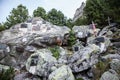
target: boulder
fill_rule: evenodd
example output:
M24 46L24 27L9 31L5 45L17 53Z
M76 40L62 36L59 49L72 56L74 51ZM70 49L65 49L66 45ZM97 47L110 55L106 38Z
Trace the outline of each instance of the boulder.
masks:
M70 68L68 66L64 65L60 67L54 71L50 74L48 80L75 80L75 79Z
M100 57L104 60L112 59L116 59L120 60L120 55L118 54L110 54Z
M39 49L41 50L37 50L36 53L32 54L28 59L26 65L26 67L27 71L28 71L33 74L36 75L37 75L46 77L50 74L48 73L52 71L52 66L53 68L56 62L57 62L56 58L53 57L51 52L49 51L51 50L45 49Z
M48 44L50 42L49 40L52 38L60 36L64 37L64 35L69 33L70 31L70 29L66 26L57 26L50 23L46 21L39 17L35 17L37 18L31 18L29 22L29 20L23 23L21 23L11 27L10 29L6 30L1 33L2 34L0 40L2 43L13 44L11 45L16 44L14 45L19 44L20 46L20 44L24 45L28 45L30 42L34 41L35 38L40 37L44 38L44 37L48 36L51 38L46 40L48 40ZM41 42L42 44L42 41Z
M117 74L114 70L110 69L110 70L103 73L100 79L101 80L119 80L119 78Z
M113 59L110 63L110 68L114 70L118 73L120 73L120 60L116 59Z
M6 70L10 68L11 67L0 64L0 72L1 74L2 70Z
M72 46L73 52L76 52L84 48L84 46L83 46L81 41L77 40L75 44L75 45Z
M85 47L77 52L76 52L68 59L69 65L73 72L80 72L85 70L89 68L97 62L93 62L92 60L96 61L94 60L96 59L99 58L95 56L93 57L92 58L96 58L95 59L91 59L91 58L91 56L96 55L97 55L97 54L99 51L99 47L94 44L90 45L86 47Z
M88 46L90 44L94 44L98 46L99 46L100 50L100 53L105 52L107 50L108 46L112 45L111 44L110 40L108 40L110 39L104 36L98 36L96 37L89 37L87 41Z
M41 80L40 77L34 76L27 72L22 72L18 74L17 73L14 77L14 80Z
M89 37L93 35L94 35L94 31L91 25L84 25L80 26L74 26L72 29L75 34L76 37L78 38L82 38ZM101 30L97 29L96 29L96 34Z
M10 49L11 48L7 45L2 43L0 43L0 60L1 60L8 55L9 55Z
M34 53L36 51L35 47L31 46L28 46L24 49L27 51L31 53Z
M8 55L9 56L7 56L0 61L0 63L6 65L14 67L17 65L17 60L15 58Z
M65 48L59 47L59 49L58 49L60 56L59 54L58 63L59 64L63 65L64 64L68 64L68 57L72 55L74 53L72 51L68 50Z

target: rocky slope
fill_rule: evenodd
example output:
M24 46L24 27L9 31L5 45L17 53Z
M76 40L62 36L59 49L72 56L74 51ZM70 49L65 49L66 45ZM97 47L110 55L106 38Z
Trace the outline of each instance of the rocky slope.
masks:
M36 17L38 18L32 18L25 22L20 24L18 24L5 31L1 32L0 39L0 75L1 75L0 79L4 80L3 79L3 71L8 69L12 66L13 70L12 80L75 80L81 78L84 80L119 80L120 78L120 48L119 44L120 34L120 30L118 26L108 26L101 30L99 29L93 29L93 26L74 26L72 30L74 32L76 39L76 43L72 46L72 50L68 48L68 44L69 36L70 29L68 27L64 26L57 26L43 20L43 19Z

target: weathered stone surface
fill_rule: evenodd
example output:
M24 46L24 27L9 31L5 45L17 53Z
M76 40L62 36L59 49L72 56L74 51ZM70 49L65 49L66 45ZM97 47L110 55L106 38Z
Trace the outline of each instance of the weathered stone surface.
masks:
M99 36L97 37L92 37L88 38L87 43L90 44L94 44L98 46L99 46L100 50L100 53L105 52L109 45L110 47L111 43L109 39L110 38L108 38L104 36Z
M53 57L51 52L49 50L45 49L41 49L41 50L36 51L36 53L32 54L28 59L26 65L26 69L31 73L35 75L44 76L48 76L49 72L51 71L51 67L55 65L54 63L56 63L56 58Z
M119 80L118 76L116 72L114 70L110 69L109 71L103 73L103 74L100 79L101 80Z
M36 51L35 47L31 46L28 46L24 49L27 51L33 53Z
M113 59L110 63L110 68L114 70L118 73L120 73L120 60L116 59Z
M68 48L72 46L67 46L68 45L67 40L68 40L70 36L69 35L70 30L68 27L64 26L57 26L50 23L42 19L37 17L38 18L32 18L25 22L16 25L7 30L1 32L0 37L0 64L2 64L14 67L20 72L19 74L15 75L14 79L17 80L53 80L51 79L60 80L72 80L80 78L82 78L85 80L90 80L94 77L93 72L91 68L100 60L107 60L109 59L114 61L110 62L110 68L113 69L106 72L102 75L101 80L112 80L118 79L117 74L118 73L119 75L120 64L119 66L120 54L119 56L120 51L118 47L119 47L119 31L114 31L118 29L116 27L113 31L112 27L107 26L100 31L100 29L94 29L92 25L86 26L74 26L72 30L75 34L75 36L77 39L76 43L72 47L72 48ZM49 47L54 47L57 45L62 46L58 48L59 56L57 55L58 58L56 59L48 48ZM111 46L115 49L112 54L105 55L108 53L110 52L107 50L108 46ZM26 77L26 73L30 73L30 77ZM111 45L111 42L114 42L113 45ZM108 52L105 53L106 49ZM115 37L117 38L113 39L111 39ZM114 60L112 59L117 59L119 60ZM1 67L0 65L0 69L1 71ZM74 73L74 77L73 75L72 73ZM27 72L26 71L27 68Z
M68 63L67 59L68 55L69 55L67 50L62 48L63 47L59 47L59 51L60 55L58 61L59 64L67 64Z
M70 68L68 66L64 65L54 71L50 74L48 80L75 80L75 79Z
M1 74L2 70L6 70L10 68L9 66L1 65L0 63L0 72Z
M78 7L74 15L73 20L74 22L79 18L83 16L83 11L85 10L83 10L85 6L85 3L83 1L81 5L79 8Z
M91 45L90 45L82 49L75 53L68 59L69 65L71 68L73 72L80 72L89 68L91 68L89 67L95 64L92 60L97 59L97 57L92 57L95 59L91 59L92 54L93 55L97 55L97 54L99 51L99 47L93 44Z
M21 72L23 73L16 74L14 78L14 80L41 80L39 76L38 78L36 75L36 77L32 75L27 72Z
M74 26L72 29L75 34L76 37L78 38L82 38L89 37L93 35L94 35L94 31L92 27L90 26L92 25L85 25L81 26ZM96 35L100 30L101 29L96 29Z
M1 60L7 56L8 54L9 56L10 48L8 45L0 43L0 60Z
M107 54L109 55L102 56L103 61L104 60L113 59L119 59L120 61L120 55L118 54Z
M59 37L60 36L64 37L64 35L69 33L70 29L68 27L64 26L57 26L50 23L42 19L42 18L37 17L35 18L31 18L31 22L27 22L27 21L23 23L18 24L12 27L8 30L3 31L2 34L4 35L2 35L0 40L2 43L13 44L19 44L26 45L30 42L35 40L34 39L38 37L42 37L49 36L49 38ZM47 41L42 41L45 42ZM49 44L49 41L48 42Z

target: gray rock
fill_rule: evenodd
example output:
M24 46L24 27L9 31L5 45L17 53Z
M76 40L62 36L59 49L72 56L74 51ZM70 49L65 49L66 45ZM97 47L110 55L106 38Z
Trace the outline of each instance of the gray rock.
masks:
M9 56L7 56L0 61L0 63L6 65L14 67L17 65L17 62L14 57L12 57L8 55Z
M27 51L33 53L36 51L35 47L31 46L28 46L24 49Z
M24 80L27 74L28 73L20 73L22 74L15 75L14 80Z
M8 55L9 55L10 49L8 45L0 43L0 60L1 60Z
M102 56L103 61L104 60L113 59L119 59L120 61L120 55L118 54L107 54L109 55Z
M45 49L41 49L37 51L35 52L37 53L32 54L28 59L26 65L26 67L27 71L28 71L33 74L35 75L44 76L48 76L49 72L53 71L51 69L54 65L54 63L58 62L55 60L57 59L53 57L51 52L49 50Z
M96 37L89 37L87 41L87 44L97 44L95 45L99 46L100 50L100 53L105 52L107 50L108 46L112 45L111 44L110 40L108 40L110 39L104 36L98 36Z
M113 59L110 63L110 68L114 70L118 73L120 73L120 60L116 59Z
M110 70L103 73L100 79L101 80L119 80L119 78L117 74L114 70L110 69Z
M75 22L76 20L82 16L83 16L83 11L85 10L83 10L85 6L85 3L83 1L81 5L79 8L78 7L74 15L73 21Z
M1 74L2 70L6 70L10 68L9 66L1 65L0 63L0 72Z
M41 80L40 77L36 77L32 75L27 72L22 72L20 73L15 75L14 80Z
M27 45L31 42L35 40L34 39L38 37L42 37L49 36L51 38L58 36L60 36L64 37L64 35L69 33L70 29L68 27L64 26L57 26L43 20L42 18L36 17L37 18L33 18L32 17L31 22L27 21L23 23L18 24L14 26L9 29L2 32L2 36L1 36L0 40L2 43L13 44L11 45L16 44L14 45L18 44Z
M81 41L77 40L78 41L74 44L76 45L73 45L72 49L73 47L73 52L76 52L84 48L84 46L83 46Z
M72 29L75 34L76 37L78 38L82 38L89 37L93 35L94 35L94 31L91 27L90 25L84 25L82 26L74 26ZM99 29L96 29L96 35L99 31Z
M90 45L86 47L85 47L72 55L68 60L69 64L69 65L71 68L73 72L80 72L89 68L96 63L92 61L92 60L91 57L93 55L97 55L97 54L99 51L99 47L93 44L91 45ZM92 57L92 58L96 58L94 59L93 60L97 59L98 57Z
M68 66L64 65L54 71L50 74L48 80L75 80L75 79L70 68Z
M60 55L58 61L58 63L64 65L62 64L67 64L69 62L67 60L68 54L67 50L62 48L63 47L59 47L59 51Z

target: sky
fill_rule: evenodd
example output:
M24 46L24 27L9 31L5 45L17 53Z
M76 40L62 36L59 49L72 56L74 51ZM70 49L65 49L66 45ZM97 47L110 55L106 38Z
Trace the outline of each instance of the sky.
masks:
M75 12L77 8L79 8L82 2L85 2L85 0L0 0L0 23L3 22L7 21L6 20L6 16L7 18L8 16L12 10L14 8L15 8L20 4L25 5L29 12L30 17L31 16L32 16L34 10L38 8L36 7L43 7L47 12L51 10L53 8L54 8L63 12L65 16L69 18L73 18Z

